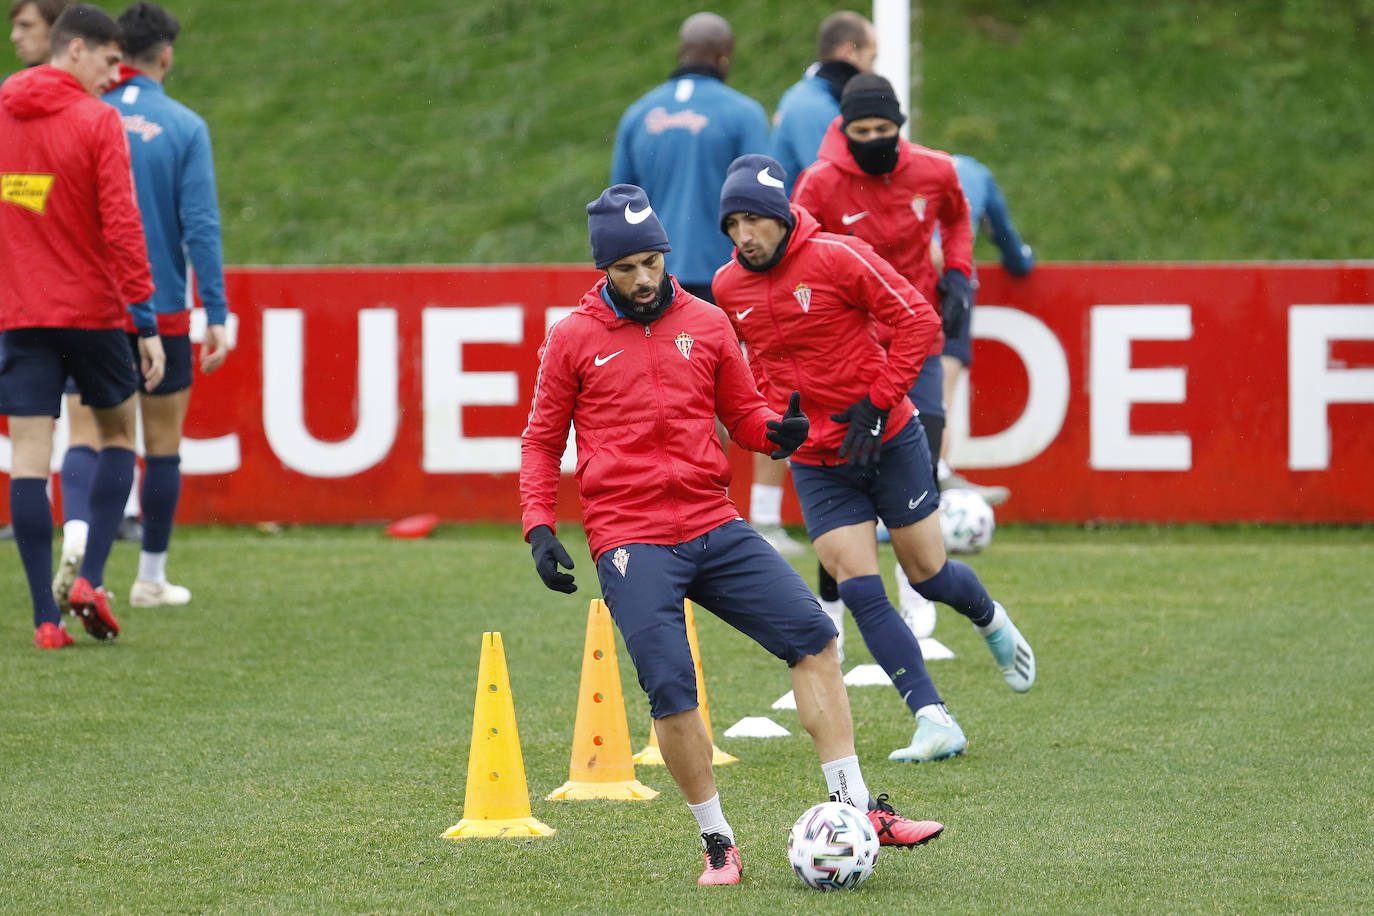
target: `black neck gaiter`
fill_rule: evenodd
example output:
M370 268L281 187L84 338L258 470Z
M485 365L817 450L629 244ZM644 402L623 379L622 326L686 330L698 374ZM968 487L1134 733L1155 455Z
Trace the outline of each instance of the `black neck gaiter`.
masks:
M852 139L847 140L849 150L856 163L864 172L874 175L881 175L891 173L897 165L899 152L899 134L890 137L880 138L863 142L858 142Z
M615 286L609 279L605 288L608 296L620 314L624 317L647 325L661 316L672 302L675 294L671 277L665 272L655 300L647 307L621 295Z

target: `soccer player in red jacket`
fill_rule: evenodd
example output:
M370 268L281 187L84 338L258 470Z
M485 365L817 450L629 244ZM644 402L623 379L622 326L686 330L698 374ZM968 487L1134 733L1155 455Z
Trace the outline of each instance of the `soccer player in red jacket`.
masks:
M50 650L71 645L52 592L52 517L46 489L51 457L54 418L59 415L65 377L73 376L85 402L95 409L102 447L91 489L91 521L86 554L70 595L71 609L94 638L111 640L120 632L102 585L104 568L133 476L137 372L123 326L127 309L140 332L138 346L144 379L154 387L164 374L165 359L149 302L153 287L132 181L128 144L117 111L97 99L117 78L121 54L118 25L98 7L79 3L62 12L52 27L53 63L23 70L0 85L0 370L0 413L7 415L13 447L10 510L16 541L33 599L36 647Z
M887 523L897 557L917 591L968 616L985 636L1006 681L1014 690L1027 691L1034 681L1034 656L1001 605L992 600L970 567L946 557L937 515L938 493L925 434L906 392L934 348L941 324L929 302L861 239L824 232L806 210L788 204L780 166L767 156L743 156L732 164L721 192L720 225L736 244L736 256L717 272L712 289L745 345L760 390L772 406L795 390L814 421L807 442L791 456L790 467L807 528L820 561L833 574L871 653L914 713L917 727L910 745L891 752L890 760L934 760L963 754L968 741L944 705L925 669L918 641L887 598L878 569L876 518ZM879 341L879 323L893 329L886 349Z
M541 578L550 590L573 593L572 559L555 534L555 498L569 423L575 424L578 482L584 525L605 601L647 692L664 760L696 819L705 853L700 885L738 884L742 866L733 830L724 817L711 766L712 744L697 708L695 673L685 626L684 597L703 606L789 664L801 722L814 740L832 799L866 810L884 845L917 846L939 835L942 824L904 818L866 788L853 743L853 727L835 646L836 631L799 575L738 513L726 492L731 470L714 431L717 416L737 444L783 459L804 443L810 424L791 395L779 415L760 397L729 322L719 309L685 292L663 266L669 241L642 188L620 183L586 207L594 262L606 274L583 297L576 311L553 326L540 349L540 368L523 443L520 480L523 528Z

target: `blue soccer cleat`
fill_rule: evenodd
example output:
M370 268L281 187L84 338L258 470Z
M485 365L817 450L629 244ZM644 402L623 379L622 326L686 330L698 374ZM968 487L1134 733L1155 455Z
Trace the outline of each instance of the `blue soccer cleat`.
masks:
M995 602L998 612L1005 618L1005 623L995 631L985 636L985 640L1007 684L1016 692L1027 692L1034 684L1036 673L1035 656L1029 644L1009 618L1000 604Z
M909 746L894 750L889 755L889 759L894 761L931 762L963 755L967 748L967 739L957 722L941 706L939 715L917 715L917 727Z

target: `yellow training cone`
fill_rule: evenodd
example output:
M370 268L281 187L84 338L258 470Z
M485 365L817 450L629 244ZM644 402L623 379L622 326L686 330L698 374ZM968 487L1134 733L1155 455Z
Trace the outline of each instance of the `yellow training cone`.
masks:
M647 800L660 794L635 779L623 696L610 613L602 600L594 599L590 604L575 726L569 781L548 796L548 800L584 800L588 799Z
M717 747L714 743L698 640L695 628L693 606L691 600L684 600L685 627L694 664L697 689L698 707L708 734L712 738L713 765L721 765L737 762L737 758ZM651 719L651 730L648 745L632 758L635 763L641 765L663 765L663 760L659 746L655 728Z
M550 836L556 831L532 817L505 656L499 631L483 633L467 775L463 819L443 834L445 838Z

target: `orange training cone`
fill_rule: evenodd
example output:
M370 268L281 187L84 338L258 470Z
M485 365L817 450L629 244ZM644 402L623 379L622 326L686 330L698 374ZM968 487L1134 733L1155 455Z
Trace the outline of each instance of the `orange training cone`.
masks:
M713 765L722 765L737 762L738 758L733 756L719 748L714 743L698 640L695 628L693 606L691 600L684 600L685 625L694 665L698 698L698 707L708 734L712 738ZM664 763L659 746L655 728L651 719L651 730L648 745L632 758L635 763L641 765L660 765Z
M550 836L556 831L532 817L505 656L499 631L483 633L467 775L463 819L441 836L448 838Z
M569 780L548 796L548 800L584 800L588 799L647 800L660 794L635 779L623 696L610 614L602 599L593 599L590 603Z

